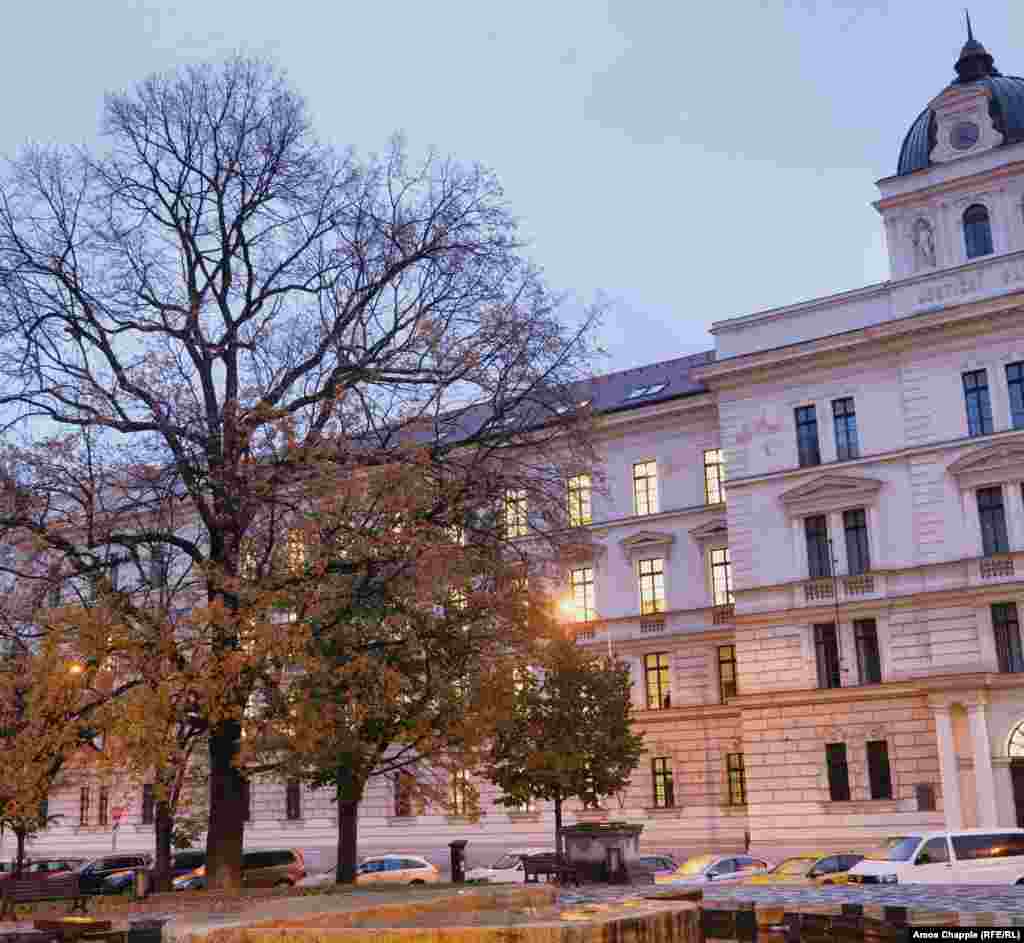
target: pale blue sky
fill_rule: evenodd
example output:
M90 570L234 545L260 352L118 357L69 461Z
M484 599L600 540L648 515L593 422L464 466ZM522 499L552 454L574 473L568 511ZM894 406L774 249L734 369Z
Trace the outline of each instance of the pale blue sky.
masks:
M601 290L614 302L602 335L611 356L601 369L623 368L706 348L710 322L885 279L887 267L873 181L893 173L902 136L916 114L953 76L952 65L964 40L961 4L944 0L837 0L833 2L616 0L368 2L290 0L95 0L88 2L37 0L5 7L5 54L0 63L4 102L0 151L11 153L25 140L75 143L93 140L104 91L127 86L150 72L239 50L272 56L308 99L321 137L366 152L382 148L392 131L404 131L413 149L427 148L493 166L550 282L585 301ZM1024 74L1024 5L1013 0L975 0L971 7L975 30L1005 74Z

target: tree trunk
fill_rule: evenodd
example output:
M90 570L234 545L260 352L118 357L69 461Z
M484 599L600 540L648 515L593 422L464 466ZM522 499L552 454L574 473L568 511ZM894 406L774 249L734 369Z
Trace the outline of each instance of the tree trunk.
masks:
M159 800L155 806L154 826L155 848L153 887L154 892L172 891L171 874L171 864L173 821L169 800Z
M20 828L16 828L15 831L17 845L16 850L15 875L21 877L24 868L25 860L26 831Z
M557 855L562 856L562 800L561 796L557 796L554 800L555 824L555 850Z
M237 753L240 736L240 723L236 720L226 720L214 727L209 738L210 802L206 848L207 856L206 871L208 889L237 890L241 888L241 869L244 832L243 786L241 775L233 762Z
M350 884L355 883L357 862L358 820L358 808L364 789L364 784L352 784L345 786L338 784L336 797L338 816L338 831L336 881L340 884Z

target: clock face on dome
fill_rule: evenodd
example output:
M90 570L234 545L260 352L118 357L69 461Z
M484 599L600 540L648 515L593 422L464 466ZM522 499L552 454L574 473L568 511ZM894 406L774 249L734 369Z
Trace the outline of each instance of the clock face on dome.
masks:
M956 150L962 151L969 149L975 145L979 139L980 135L980 130L977 124L971 121L959 121L953 126L950 136L950 145Z

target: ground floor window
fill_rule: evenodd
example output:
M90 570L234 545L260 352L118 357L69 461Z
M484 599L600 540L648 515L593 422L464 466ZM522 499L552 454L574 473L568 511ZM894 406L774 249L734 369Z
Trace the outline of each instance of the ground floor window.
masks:
M866 747L870 793L872 799L893 799L892 783L887 741L883 740L867 741Z
M826 759L830 797L831 801L850 801L850 794L849 773L847 759L847 752L845 743L831 743L826 745Z
M727 754L727 768L729 799L730 805L746 805L746 793L743 754L739 753Z

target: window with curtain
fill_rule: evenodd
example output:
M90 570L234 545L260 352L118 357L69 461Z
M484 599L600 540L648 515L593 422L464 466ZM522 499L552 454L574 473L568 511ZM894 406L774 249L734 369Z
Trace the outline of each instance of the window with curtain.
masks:
M658 513L657 480L657 465L654 460L633 464L634 511L636 515L646 515Z
M675 806L673 776L670 757L657 757L652 759L653 795L654 808L671 808Z
M569 523L571 527L579 527L592 524L592 482L590 474L579 474L569 478L567 484L568 510Z
M724 502L725 494L722 457L720 448L704 451L704 465L705 495L707 504L718 504Z
M645 615L661 613L665 610L664 563L663 557L638 561L638 573L641 609L641 614Z

